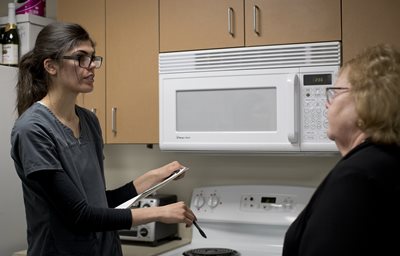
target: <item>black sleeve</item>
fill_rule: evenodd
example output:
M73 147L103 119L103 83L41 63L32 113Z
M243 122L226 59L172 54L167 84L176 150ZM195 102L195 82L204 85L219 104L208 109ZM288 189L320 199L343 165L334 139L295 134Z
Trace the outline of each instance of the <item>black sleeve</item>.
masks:
M370 233L373 229L373 224L368 216L373 215L374 210L370 200L374 201L374 189L372 184L365 176L359 175L347 175L329 184L321 195L307 223L301 242L298 255L308 255L306 256L321 255L329 256L338 255L369 255L368 251L372 248L373 244L368 242Z
M114 190L107 190L106 193L107 201L110 208L113 208L136 196L137 192L131 181L123 186Z
M94 232L127 229L131 228L132 222L132 217L130 209L124 209L102 208L89 206L85 199L72 183L66 174L62 171L39 171L29 175L31 179L38 183L46 197L50 206L55 213L60 215L63 220L76 230L90 231Z

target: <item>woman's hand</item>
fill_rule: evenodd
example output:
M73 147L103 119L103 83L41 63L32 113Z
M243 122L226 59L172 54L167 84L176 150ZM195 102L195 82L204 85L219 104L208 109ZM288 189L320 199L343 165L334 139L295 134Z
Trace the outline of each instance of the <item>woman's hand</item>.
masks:
M186 223L186 227L190 227L192 224L195 219L196 221L196 217L190 208L186 206L184 202L178 202L176 203L167 205L159 207L161 211L161 215L159 221L165 223Z
M181 165L178 161L174 161L157 169L161 178L158 182L160 182L165 179L171 175L177 170L182 168L185 166ZM184 175L184 173L181 174L181 175L176 178L177 179L179 179L183 177Z
M185 223L187 228L191 226L196 217L190 208L186 206L185 202L179 202L171 204L157 207L137 208L131 209L132 215L132 226L135 226L155 221L161 222L169 224L174 223Z
M133 181L133 185L135 186L136 190L139 194L151 187L167 178L177 170L184 167L185 166L181 165L178 161L174 161L161 167L147 172L139 177ZM184 172L183 174L177 177L176 179L180 179L184 176Z

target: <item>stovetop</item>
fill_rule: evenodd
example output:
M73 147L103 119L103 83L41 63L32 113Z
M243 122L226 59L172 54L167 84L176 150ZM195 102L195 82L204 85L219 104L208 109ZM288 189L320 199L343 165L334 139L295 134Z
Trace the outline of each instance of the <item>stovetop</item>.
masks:
M196 255L184 254L192 250L195 250L205 248L220 248L225 249L236 252L236 254L231 254L233 255L225 254L220 255L218 254L213 254L213 251L210 252L210 254L203 254L209 256L209 255L220 256L278 256L282 255L282 249L281 247L273 248L272 247L266 248L239 248L235 246L227 247L197 247L192 245L189 245L182 247L169 252L164 253L159 256L194 256Z
M276 256L282 254L283 239L288 227L301 211L310 198L314 190L313 188L288 186L255 186L250 185L236 186L226 186L204 187L194 189L191 201L191 208L197 217L197 223L207 235L207 239L203 238L195 227L192 231L192 242L185 246L163 254L159 256L198 256L194 254L188 254L188 251L203 248L222 248L236 252L236 254L216 254L211 250L205 251L211 253L203 255L234 256Z
M227 248L226 248L206 247L204 248L197 248L185 251L184 253L183 251L183 256L240 256L239 252L235 250Z

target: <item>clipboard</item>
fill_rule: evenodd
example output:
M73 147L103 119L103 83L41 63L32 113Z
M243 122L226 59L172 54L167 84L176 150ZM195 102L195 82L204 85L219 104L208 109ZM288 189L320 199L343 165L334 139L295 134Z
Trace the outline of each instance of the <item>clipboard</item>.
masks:
M162 187L164 186L177 177L185 172L190 169L188 167L184 167L175 171L169 176L161 182L157 184L146 190L140 194L130 199L116 207L114 208L117 209L123 209L130 208L134 205L140 200L152 194Z

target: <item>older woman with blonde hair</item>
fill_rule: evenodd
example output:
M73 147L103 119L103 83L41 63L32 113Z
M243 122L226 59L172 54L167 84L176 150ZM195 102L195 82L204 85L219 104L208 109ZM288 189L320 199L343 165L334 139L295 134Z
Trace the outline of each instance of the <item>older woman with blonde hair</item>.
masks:
M398 204L400 196L400 52L390 45L379 45L367 49L353 59L343 65L335 85L326 89L329 127L327 132L330 139L334 140L342 156L340 160L319 186L309 203L286 233L283 256L344 255L383 255L400 254L398 245L400 236L396 233L400 228L400 208Z

